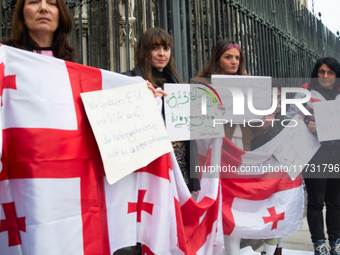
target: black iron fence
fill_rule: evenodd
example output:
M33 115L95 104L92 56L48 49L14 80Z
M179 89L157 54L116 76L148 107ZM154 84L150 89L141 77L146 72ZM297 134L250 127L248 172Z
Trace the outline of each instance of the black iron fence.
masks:
M245 64L247 72L252 75L267 75L275 77L308 77L317 58L324 56L332 56L340 61L340 39L324 26L322 22L296 0L148 0L65 0L75 23L70 38L71 45L76 49L77 62L118 72L128 70L134 66L134 48L142 33L149 28L155 26L160 26L170 33L174 39L174 51L176 62L176 67L183 80L187 82L201 69L209 57L217 39L222 38L232 40L239 43L245 55ZM9 37L11 26L11 20L15 6L16 0L2 0L0 13L2 22L0 29L0 40L4 41Z

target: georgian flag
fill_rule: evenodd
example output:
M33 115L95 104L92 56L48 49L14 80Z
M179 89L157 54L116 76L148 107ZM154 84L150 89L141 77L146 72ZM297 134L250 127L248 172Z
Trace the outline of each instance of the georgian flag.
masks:
M147 166L127 176L113 185L108 185L105 179L103 167L99 151L81 101L80 93L136 83L141 80L118 74L4 46L0 46L0 70L1 116L3 135L0 181L0 240L1 254L15 255L20 254L44 255L111 254L118 249L140 242L147 246L150 254L219 254L222 249L222 214L220 184L219 179L204 180L204 184L196 202L191 196L185 184L173 153L163 155Z
M248 173L240 172L241 166L279 166L280 164L273 155L275 151L285 138L286 132L282 131L272 140L265 145L254 151L246 152L238 148L227 138L223 138L222 151L220 159L220 166L234 166L237 172L230 171L221 173L221 185L223 216L223 226L224 234L249 239L266 239L286 236L292 234L300 228L302 223L304 204L304 193L300 176L293 181L286 172ZM216 157L208 147L210 142L200 143L199 152L201 161L207 157Z
M169 176L172 172L169 153L152 162L147 166L123 178L113 185L109 185L105 180L105 188L108 219L108 227L110 240L111 254L115 251L126 246L132 246L139 242L149 246L152 251L156 254L171 254L171 251L177 249L177 240L176 221L173 195Z
M181 208L181 218L185 229L187 244L187 250L186 254L194 254L201 255L212 254L217 255L222 253L224 248L222 216L222 201L220 181L219 176L208 176L211 178L205 178L205 175L202 176L201 183L201 189L198 193L196 201L192 198L185 188L185 184L180 172L181 171L174 171L175 181L172 181L173 185L177 184L177 202ZM211 139L210 148L214 153L214 155L221 155L221 139ZM205 164L208 165L214 164L219 161L219 157L207 157ZM172 161L178 170L179 168L174 156L173 156ZM201 140L197 140L198 143Z
M219 255L223 250L222 212L220 191L218 178L210 179L209 185L204 185L198 196L197 201L192 198L185 183L173 152L156 160L147 166L125 177L113 185L105 184L106 200L110 241L111 253L125 246L131 246L139 242L143 244L143 254L198 254L205 255L210 254ZM114 195L118 193L122 196Z
M0 46L0 55L1 118L3 133L2 170L1 174L0 239L1 254L71 254L110 254L105 200L104 175L101 158L81 101L79 93L136 83L136 79L110 72L4 46Z

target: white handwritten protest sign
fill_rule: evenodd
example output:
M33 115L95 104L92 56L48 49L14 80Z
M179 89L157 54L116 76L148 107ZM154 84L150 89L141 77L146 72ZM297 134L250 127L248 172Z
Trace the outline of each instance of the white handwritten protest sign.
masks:
M167 130L170 138L173 141L194 140L221 137L225 137L224 129L222 124L218 124L214 126L213 120L221 117L224 111L218 108L218 99L214 97L213 92L209 93L209 88L203 85L196 84L192 85L188 84L165 84L164 89L168 96L164 97L165 117ZM202 100L206 107L207 111L206 114L202 114Z
M153 95L144 82L132 85L106 90L83 93L81 95L87 115L94 133L102 158L108 182L112 184L132 172L140 168L145 166L160 156L171 151L172 147L160 113Z
M248 107L248 89L252 89L252 100L254 108L258 110L267 110L271 108L271 77L257 76L246 76L224 75L212 75L211 80L212 84L216 89L222 100L223 105L226 107L226 113L224 117L226 119L230 122L237 123L243 123L246 121L257 119L262 119L263 115L262 116L256 115L251 112ZM240 98L234 98L229 88L227 87L234 86L239 89L243 92L244 102L244 114L240 115L234 115L233 112L235 106L234 103L234 99L239 102Z
M325 141L336 140L340 139L340 104L339 100L329 100L331 101L318 102L314 102L313 105L315 120L317 133L319 141Z
M287 134L283 142L277 149L274 154L278 161L283 164L288 171L289 176L293 179L295 179L314 155L320 147L320 144L311 132L309 132L308 128L302 120L298 119L298 114L294 118L297 122L297 126L288 128L286 128Z

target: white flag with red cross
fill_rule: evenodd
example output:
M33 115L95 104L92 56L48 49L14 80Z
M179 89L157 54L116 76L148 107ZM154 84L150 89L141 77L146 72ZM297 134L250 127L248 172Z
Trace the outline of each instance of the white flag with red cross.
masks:
M201 179L201 189L198 193L196 200L193 199L187 191L180 171L173 171L174 177L172 184L178 186L174 189L177 193L175 196L175 203L178 208L180 205L181 217L176 218L181 219L186 235L187 249L185 254L195 254L199 255L212 254L217 255L223 253L224 246L222 216L222 199L220 181L218 176L207 178L203 175ZM216 156L221 153L221 139L211 139L210 148ZM215 164L219 158L210 157L205 164L210 165ZM178 165L173 155L172 159L173 165L179 170Z
M281 132L276 138L265 145L254 151L246 152L238 148L227 138L223 138L222 150L220 165L225 171L221 171L221 185L223 213L223 226L224 234L249 239L266 239L286 236L292 234L300 228L302 223L304 204L304 193L301 180L301 175L293 181L286 172L282 171L262 173L261 171L249 173L247 166L258 166L257 169L261 170L270 165L276 169L281 165L273 155L278 145L282 144L282 138L283 140L286 132ZM205 160L210 157L217 157L208 149L209 143L201 143L199 150L201 160Z
M0 46L0 69L1 113L3 141L1 183L1 201L0 244L2 254L110 254L108 238L103 169L99 152L81 102L79 93L136 83L136 79L105 71L29 52Z
M20 254L48 255L59 254L111 254L117 249L140 242L146 245L154 254L217 254L221 251L222 213L219 179L215 179L203 186L197 204L192 198L185 184L177 163L173 154L165 154L146 167L128 176L111 186L106 183L100 154L80 98L80 93L111 88L136 83L141 79L128 77L118 74L4 46L0 46L0 74L1 116L3 141L0 180L0 240L1 254L15 255Z
M147 166L125 177L113 185L105 184L106 199L111 253L125 246L132 246L138 242L143 244L143 254L220 254L223 250L222 210L221 206L219 180L218 178L206 180L209 184L203 184L196 203L192 197L186 185L173 152L156 160ZM123 195L115 196L118 192Z

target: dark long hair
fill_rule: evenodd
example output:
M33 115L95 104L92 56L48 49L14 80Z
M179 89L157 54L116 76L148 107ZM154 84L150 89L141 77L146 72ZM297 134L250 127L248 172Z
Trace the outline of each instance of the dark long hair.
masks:
M309 88L311 89L319 87L318 79L318 71L322 64L326 64L330 69L336 73L336 81L334 84L334 88L340 88L340 65L338 61L335 58L331 57L324 57L326 58L322 58L318 59L318 60L314 66L311 76L311 84Z
M68 9L66 5L64 0L57 0L57 6L59 13L59 25L57 29L54 33L53 41L52 46L53 55L58 58L71 61L74 59L74 50L69 44L67 40L68 35L71 33L72 25L72 20ZM22 49L29 50L28 45L29 45L33 48L39 48L36 42L31 39L28 33L28 30L25 24L24 18L23 11L25 0L17 0L15 11L13 16L11 38L4 44L14 47Z
M210 78L212 74L222 74L222 71L219 62L220 62L220 58L223 54L224 52L233 48L235 48L240 52L240 56L239 67L236 73L236 75L247 75L247 74L244 69L244 56L242 51L239 45L235 42L231 41L219 40L213 50L211 57L204 67L202 71L197 74L198 77Z
M136 50L136 64L139 65L143 72L143 79L149 80L156 88L157 80L152 74L152 70L151 51L154 45L162 45L166 47L173 47L172 38L166 31L158 27L154 27L147 30L141 37L137 45ZM178 75L175 68L175 64L174 57L171 51L170 59L166 67L181 83L181 80Z

